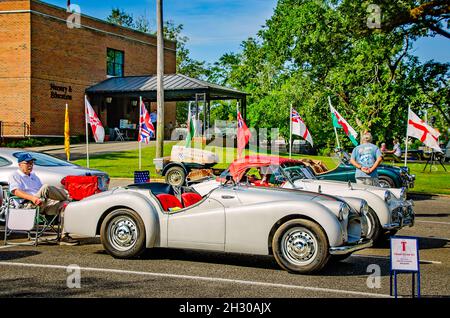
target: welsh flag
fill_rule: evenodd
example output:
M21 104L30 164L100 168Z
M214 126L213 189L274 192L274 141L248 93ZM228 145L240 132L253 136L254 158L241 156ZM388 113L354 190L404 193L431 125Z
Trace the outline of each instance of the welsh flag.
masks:
M343 129L345 133L350 139L355 146L358 146L358 142L356 138L357 138L358 134L348 123L337 111L330 103L330 108L332 116L333 125L334 127Z
M188 122L187 125L187 130L186 146L184 147L189 148L193 147L192 146L192 140L195 135L195 115L192 115L191 112L191 108L189 104Z

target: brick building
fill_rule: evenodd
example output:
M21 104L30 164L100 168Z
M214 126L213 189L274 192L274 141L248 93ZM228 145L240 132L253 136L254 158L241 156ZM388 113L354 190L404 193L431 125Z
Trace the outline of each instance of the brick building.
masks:
M35 0L0 0L0 118L3 136L63 136L65 103L69 105L71 135L81 135L85 134L84 117L84 95L87 88L112 76L130 76L156 74L156 36L113 25L98 19L81 15L81 28L71 28L66 24L70 14L64 9ZM137 123L139 114L134 100L124 99L106 103L91 103L105 126L118 126L120 117L129 119L131 123ZM176 73L176 42L165 41L165 74ZM165 103L165 123L175 122L175 102ZM157 108L151 104L150 109Z

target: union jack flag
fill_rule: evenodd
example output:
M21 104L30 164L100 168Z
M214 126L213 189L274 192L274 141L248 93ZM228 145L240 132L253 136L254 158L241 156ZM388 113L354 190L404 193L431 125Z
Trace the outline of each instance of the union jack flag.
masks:
M150 119L150 116L145 106L144 102L141 102L140 113L140 132L138 137L138 141L140 142L145 141L146 144L148 144L150 140L150 138L155 136L155 129Z

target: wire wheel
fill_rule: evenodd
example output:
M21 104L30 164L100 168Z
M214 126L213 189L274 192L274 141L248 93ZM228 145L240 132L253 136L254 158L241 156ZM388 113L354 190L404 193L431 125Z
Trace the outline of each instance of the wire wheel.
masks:
M174 186L181 186L184 184L185 180L185 174L184 170L180 167L173 167L169 169L166 174L166 182Z

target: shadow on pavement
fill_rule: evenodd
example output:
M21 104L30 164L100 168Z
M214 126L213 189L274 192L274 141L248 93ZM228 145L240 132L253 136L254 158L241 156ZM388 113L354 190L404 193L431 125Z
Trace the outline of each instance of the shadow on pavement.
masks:
M29 257L41 254L41 252L35 251L28 251L30 250L24 251L14 251L8 250L6 251L4 250L0 252L0 261L8 261L20 259ZM10 247L13 248L15 247Z

